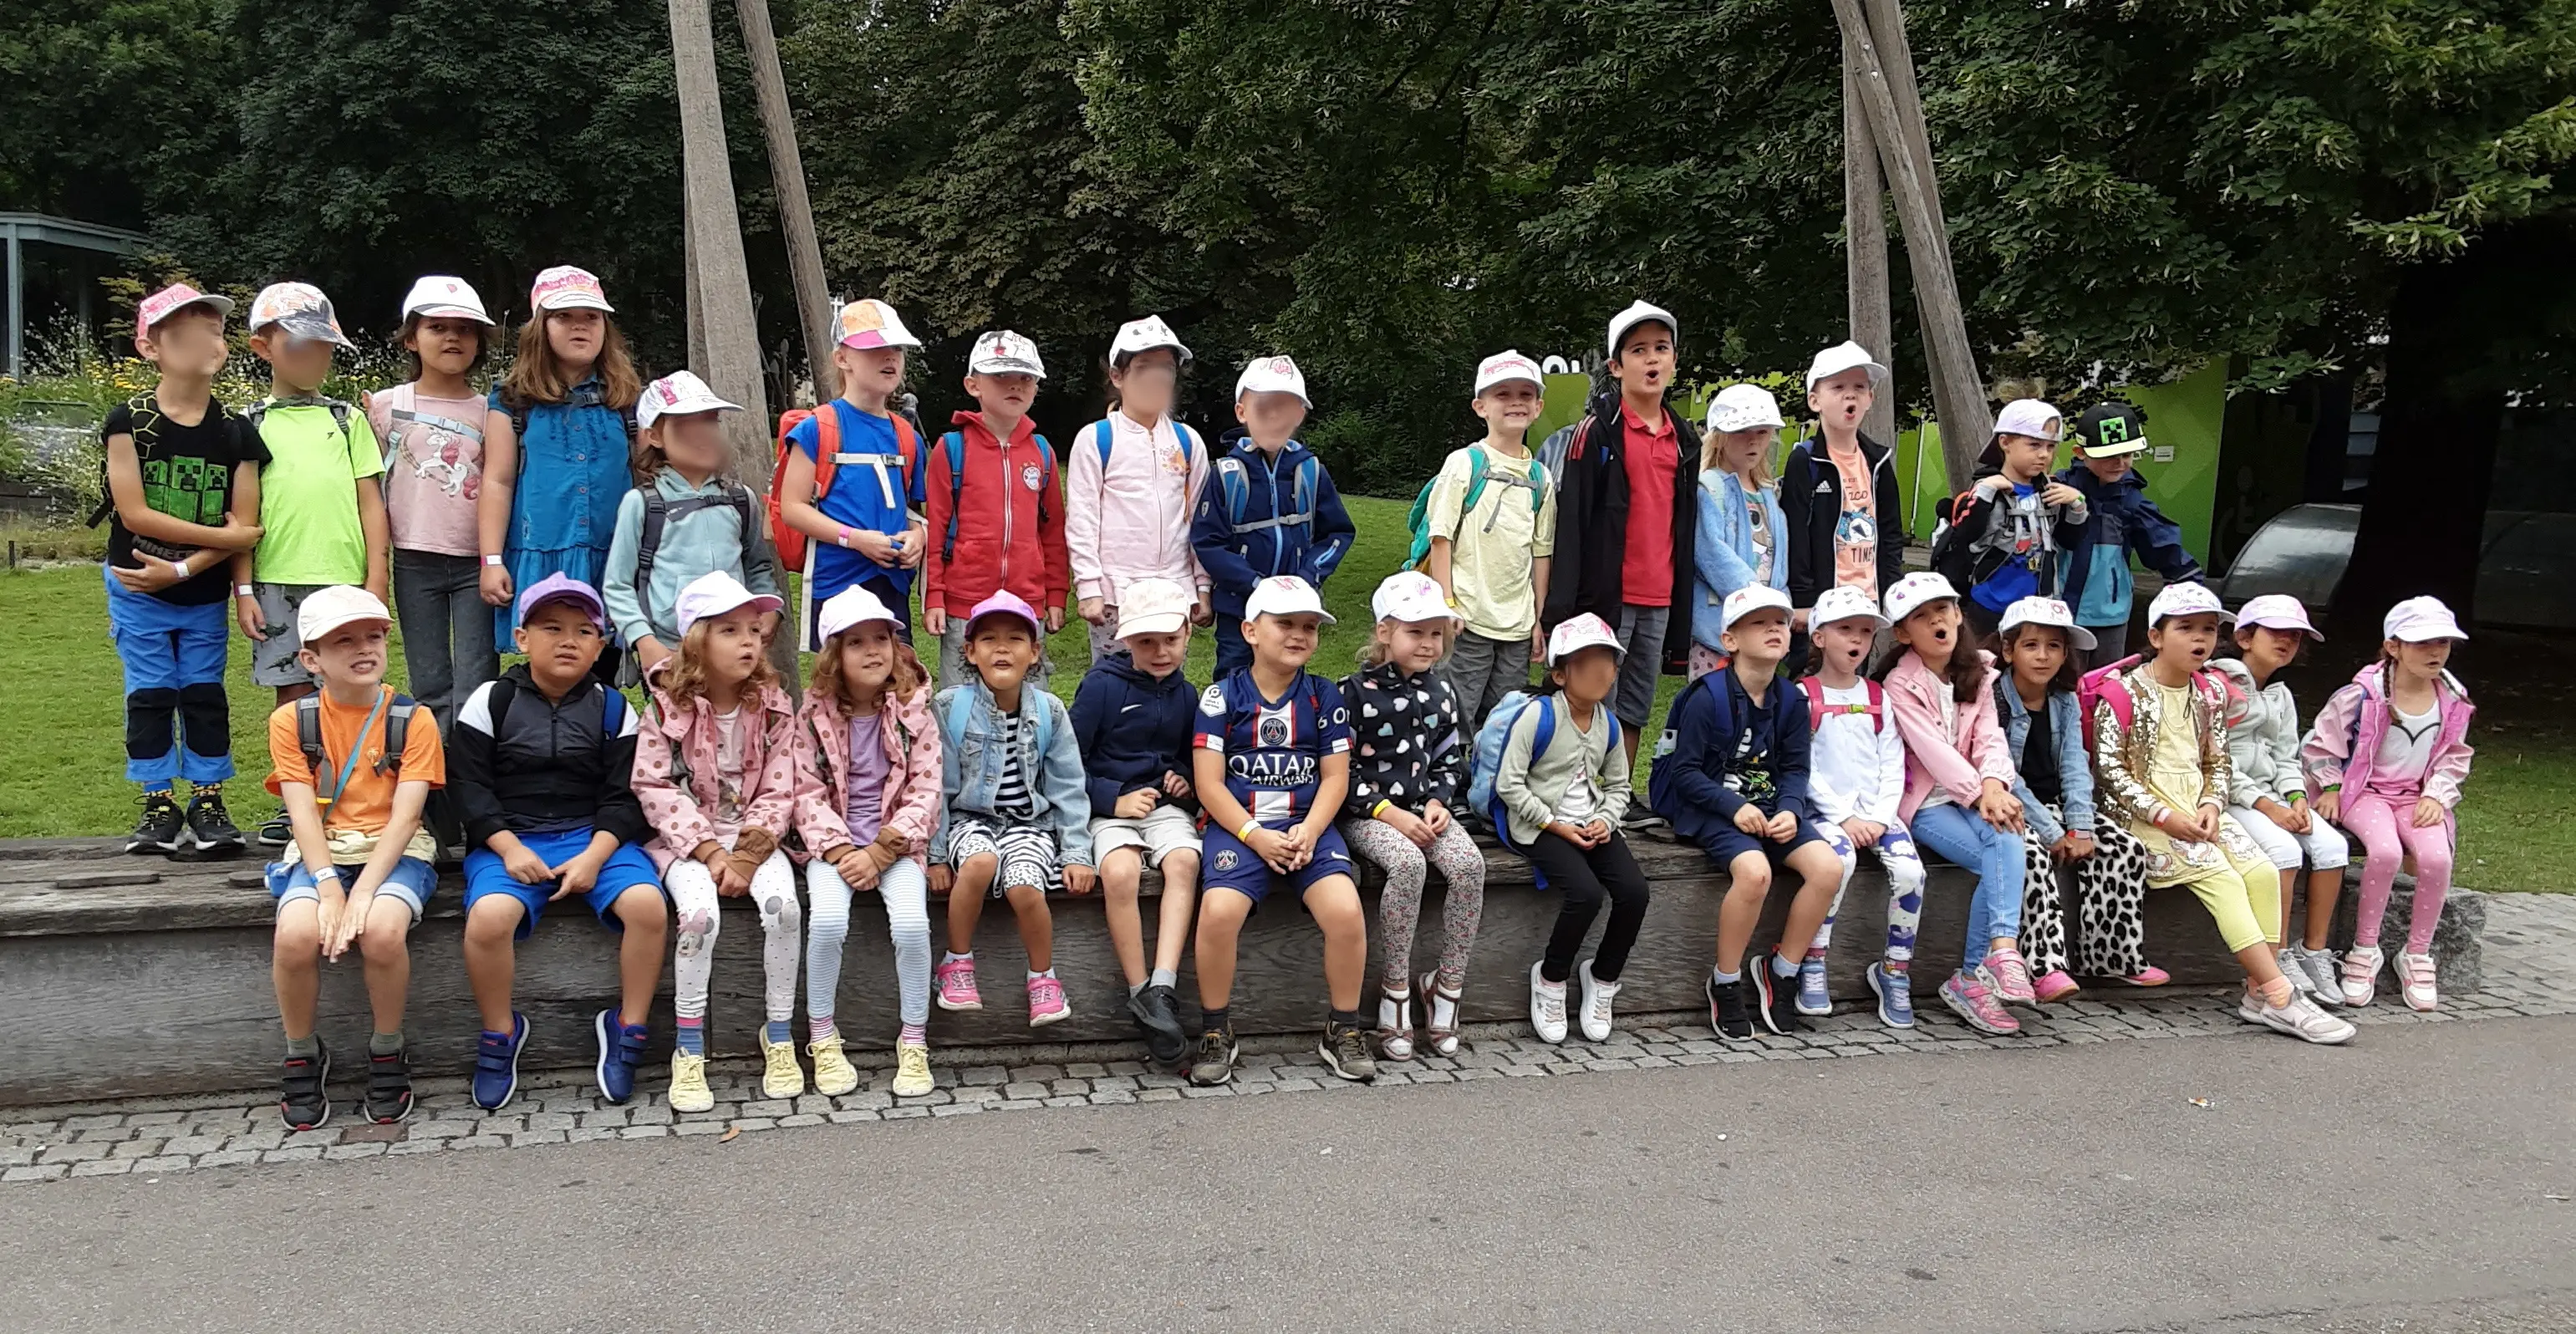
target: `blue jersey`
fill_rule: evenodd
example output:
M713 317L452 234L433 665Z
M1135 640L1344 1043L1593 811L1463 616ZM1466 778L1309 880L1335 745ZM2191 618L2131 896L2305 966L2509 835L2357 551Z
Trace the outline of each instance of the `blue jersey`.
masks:
M1258 821L1275 828L1303 819L1314 803L1321 779L1321 761L1326 755L1351 753L1353 737L1342 694L1333 681L1302 671L1283 698L1275 701L1262 696L1249 668L1237 670L1208 687L1201 695L1194 745L1224 758L1228 791Z
M836 523L893 537L902 536L909 524L909 512L924 504L924 465L918 449L909 473L899 465L898 441L892 419L867 412L836 398L820 409L836 413L840 434L838 465L830 487L816 507ZM824 541L808 543L813 562L811 598L816 604L852 584L870 578L885 578L898 593L909 593L916 569L882 567L853 549ZM791 429L788 440L811 460L818 449L819 429L810 419Z

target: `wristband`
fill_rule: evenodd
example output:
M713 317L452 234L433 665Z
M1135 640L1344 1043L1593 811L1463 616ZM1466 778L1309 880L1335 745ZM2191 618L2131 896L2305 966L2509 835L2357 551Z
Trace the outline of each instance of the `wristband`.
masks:
M836 543L845 549L851 545L851 530L845 526L840 526L837 530Z
M192 575L188 559L182 559L174 563L174 567L180 578L185 579Z
M504 556L497 554L486 554L481 557L482 566L498 568L504 565Z
M235 586L234 593L235 598L256 598L256 588L248 583Z
M318 872L310 872L309 874L317 883L322 880L327 879L337 882L340 878L340 874L336 866L329 866Z
M1248 844L1250 834L1261 828L1259 821L1253 818L1248 818L1235 832L1236 840Z
M1378 818L1393 804L1390 799L1381 798L1369 811L1371 818Z

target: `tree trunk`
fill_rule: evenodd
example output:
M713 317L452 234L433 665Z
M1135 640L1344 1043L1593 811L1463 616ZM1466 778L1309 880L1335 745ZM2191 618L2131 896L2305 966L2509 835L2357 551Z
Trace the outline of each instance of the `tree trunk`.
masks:
M1863 423L1864 432L1893 447L1897 432L1897 383L1893 375L1892 318L1883 186L1877 145L1871 133L1858 84L1860 64L1857 40L1849 32L1844 35L1843 107L1849 335L1891 370L1890 382L1881 389Z
M817 405L838 395L837 378L831 355L834 318L793 117L766 0L735 0L747 48L758 110L767 140L781 220Z

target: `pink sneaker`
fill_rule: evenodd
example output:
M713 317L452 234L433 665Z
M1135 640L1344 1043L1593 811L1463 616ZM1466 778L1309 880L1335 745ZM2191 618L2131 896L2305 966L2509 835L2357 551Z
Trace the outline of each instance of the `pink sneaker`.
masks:
M1991 975L1982 967L1973 973L1962 972L1952 975L1938 990L1944 1004L1972 1028L1980 1032L1997 1035L2012 1035L2020 1032L2020 1025L1994 994Z
M2151 965L2146 965L2137 973L2121 976L2115 979L2127 985L2143 988L2161 987L2171 983L2170 974L2161 968Z
M980 1011L982 1007L972 958L943 961L934 968L933 977L937 1003L943 1009L953 1011Z
M2036 1003L2034 986L2027 962L2016 948L1996 949L1985 958L1984 963L1993 980L1998 1001L2010 1004L2031 1005Z
M2390 966L2399 983L2402 997L2407 1007L2420 1012L2438 1009L2437 969L2429 953L2419 954L2400 951L2390 957Z
M2037 1003L2050 1004L2070 997L2080 992L2080 987L2068 973L2061 969L2051 971L2035 980L2033 988Z
M1054 976L1037 976L1027 982L1030 1015L1029 1024L1033 1028L1050 1024L1069 1017L1071 1010L1062 983Z

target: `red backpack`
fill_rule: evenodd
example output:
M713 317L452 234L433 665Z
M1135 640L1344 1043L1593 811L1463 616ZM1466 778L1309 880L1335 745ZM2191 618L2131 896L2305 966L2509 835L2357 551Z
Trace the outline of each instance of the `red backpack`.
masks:
M2097 704L2107 703L2124 731L2134 723L2134 699L2118 678L2141 663L2144 655L2134 654L2081 675L2076 691L2088 755L2095 753L2095 735L2092 722ZM2210 667L2194 672L2193 683L2201 698L2219 710L2221 718L2234 718L2244 697L2238 686L2224 673Z
M831 488L839 464L859 457L842 455L838 413L817 409L791 408L780 415L776 433L777 450L766 503L772 543L785 569L802 572L806 565L807 535L785 521L783 479L790 452L796 449L789 432L810 418L817 427L812 503L819 505ZM891 416L898 452L895 459L908 486L919 450L918 431L904 411Z
M1827 705L1820 678L1810 675L1799 680L1798 684L1807 699L1811 732L1818 730L1829 712L1835 714L1864 713L1871 718L1873 733L1884 733L1887 725L1882 682L1863 677L1868 702L1864 705Z

